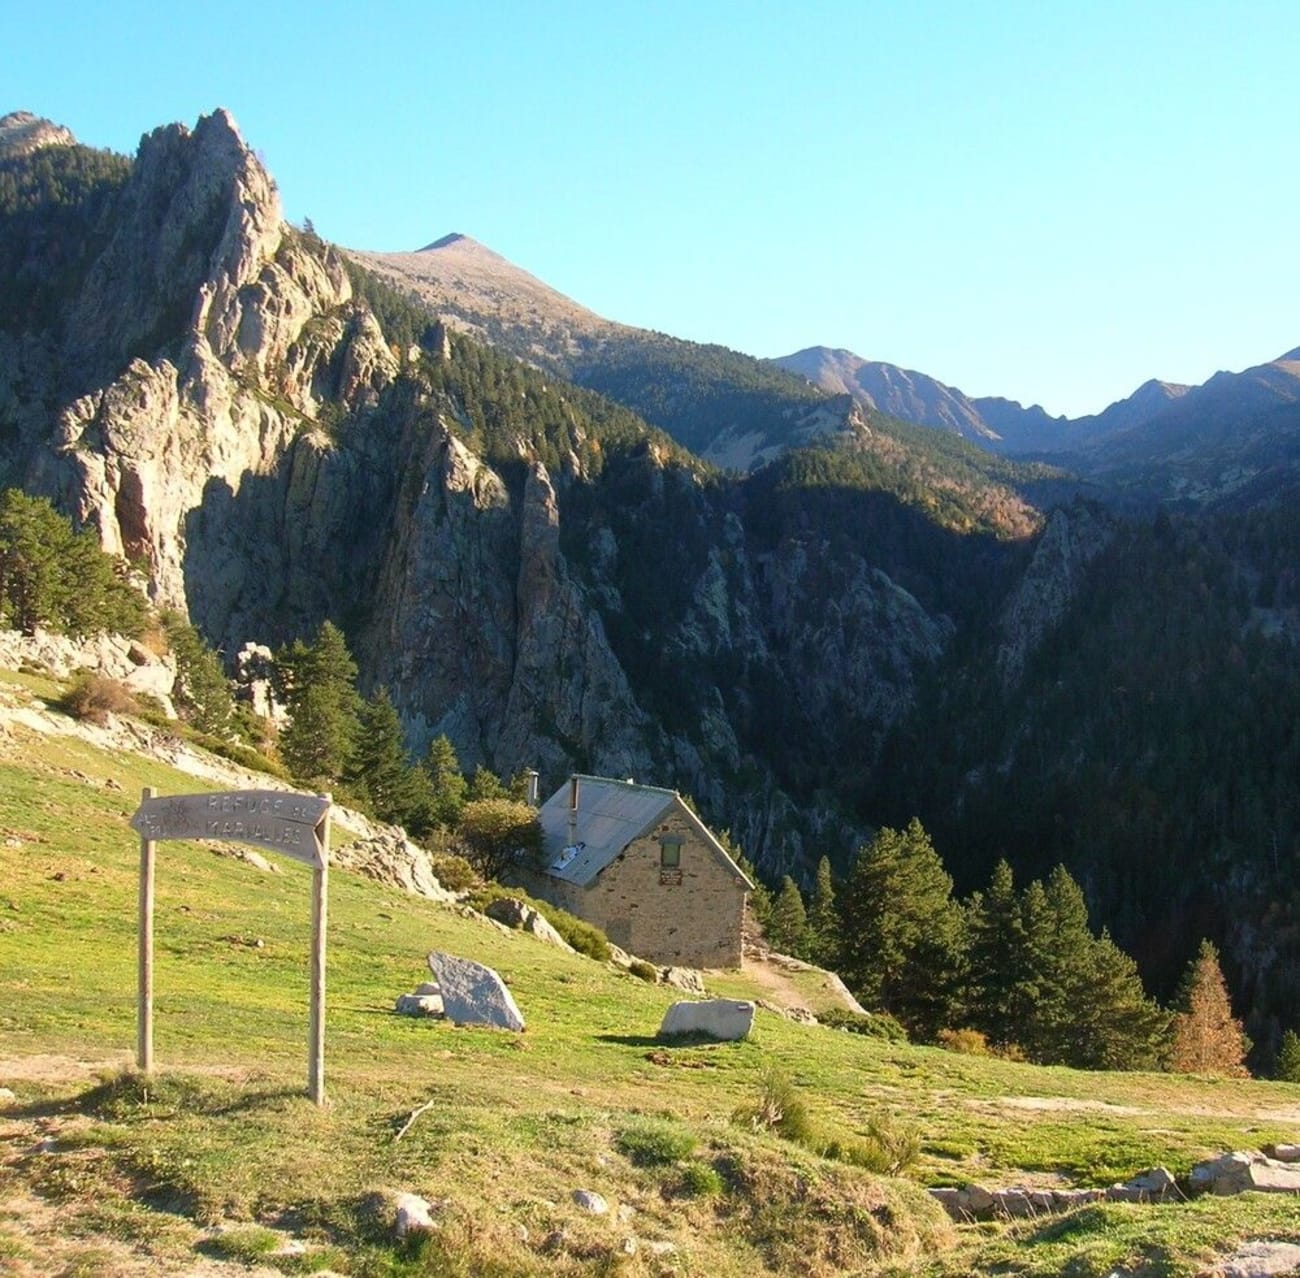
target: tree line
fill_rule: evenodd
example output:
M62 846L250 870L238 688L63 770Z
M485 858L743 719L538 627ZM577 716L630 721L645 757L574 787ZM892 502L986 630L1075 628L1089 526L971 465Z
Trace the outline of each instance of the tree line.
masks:
M357 690L357 668L341 630L327 620L312 641L296 640L277 652L273 677L278 698L286 708L288 719L278 738L278 754L294 780L314 789L326 789L383 821L402 826L417 840L452 835L458 852L485 878L496 877L520 853L539 854L542 838L535 813L526 801L527 777L521 772L506 782L481 764L467 778L462 772L452 742L443 734L433 740L423 759L413 762L407 755L400 717L386 689L380 686L367 698Z
M1146 993L1134 961L1103 931L1093 932L1082 890L1062 865L1018 891L1008 862L997 863L986 888L959 902L953 895L953 883L922 824L915 818L903 829L882 828L857 854L844 881L835 884L828 859L820 861L809 902L788 875L776 893L757 892L753 903L773 947L837 970L864 1006L895 1018L912 1037L928 1042L950 1040L956 1031L975 1031L965 1040L1018 1059L1090 1069L1166 1069L1243 1076L1249 1042L1233 1012L1215 948L1206 940L1191 962L1171 1009L1164 1010Z

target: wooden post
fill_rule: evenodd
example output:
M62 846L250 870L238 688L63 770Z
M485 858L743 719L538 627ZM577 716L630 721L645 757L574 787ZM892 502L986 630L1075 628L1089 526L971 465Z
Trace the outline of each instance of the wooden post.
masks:
M313 869L312 898L312 930L310 968L310 1005L308 1071L308 1094L316 1105L323 1105L325 1100L324 1079L324 1044L325 968L328 874L330 833L330 812L328 808L315 829L317 841L317 859Z
M153 1010L153 939L155 842L142 835L139 883L137 1048L137 1067L146 1077L153 1072L152 1016ZM153 798L156 792L153 787L143 787L142 796L145 801Z

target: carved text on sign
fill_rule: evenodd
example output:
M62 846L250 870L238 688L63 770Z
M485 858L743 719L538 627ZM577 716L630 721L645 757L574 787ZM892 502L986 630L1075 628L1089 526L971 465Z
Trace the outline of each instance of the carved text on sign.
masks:
M239 792L172 796L145 800L131 819L131 826L147 840L173 840L197 838L231 839L278 851L309 864L316 864L321 856L321 844L315 829L330 806L325 797L270 791Z

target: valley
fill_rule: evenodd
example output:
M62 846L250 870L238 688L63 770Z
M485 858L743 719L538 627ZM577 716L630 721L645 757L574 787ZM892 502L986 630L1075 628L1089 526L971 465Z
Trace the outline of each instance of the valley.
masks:
M1004 859L1019 891L1065 867L1092 926L1132 957L1148 993L1165 1005L1203 938L1217 945L1254 1074L1269 1077L1300 1024L1300 671L1299 362L1296 351L1191 388L1153 380L1099 414L1067 421L1008 399L970 397L926 375L820 346L775 362L606 320L460 233L399 255L352 250L285 221L275 181L229 112L150 131L130 158L81 146L66 129L24 114L0 120L0 486L46 500L121 564L119 580L180 621L232 671L241 653L282 651L332 627L352 656L360 695L388 697L410 761L444 738L467 775L539 773L546 794L576 771L678 789L775 890L787 876L808 895L823 857L841 886L872 836L920 822L963 900L984 891ZM256 955L227 938L261 933L245 868L193 850L177 900L175 1076L155 1101L128 1080L38 1075L6 1137L24 1192L90 1206L84 1183L26 1153L51 1129L117 1188L105 1230L178 1272L200 1222L282 1220L358 1258L369 1244L360 1204L376 1185L416 1179L454 1206L453 1246L502 1273L660 1270L601 1226L563 1216L571 1181L607 1174L688 1273L788 1272L811 1247L807 1272L896 1272L1104 1273L1180 1248L1165 1273L1196 1273L1229 1243L1295 1231L1275 1205L1186 1204L1186 1226L1090 1207L1071 1224L957 1232L920 1190L988 1175L1088 1186L1294 1136L1294 1085L1071 1071L839 1033L764 1013L755 1042L651 1057L644 1048L665 993L576 956L521 956L525 940L357 879L340 903L340 1107L305 1124L350 1157L316 1185L291 1091L297 915ZM96 901L128 901L130 795L172 773L115 745L55 744L15 724L6 736L6 872L17 885L3 945L5 1066L130 1039L123 929L96 929ZM496 959L550 1028L514 1043L457 1032L431 1050L454 1110L399 1149L384 1134L428 1097L430 1044L386 1010L434 940ZM862 1132L883 1112L918 1132L919 1160L898 1184L731 1123L775 1062L829 1123ZM680 1122L727 1189L695 1199L669 1174L618 1161L618 1132L646 1117ZM721 992L773 1001L772 972L716 977ZM31 670L8 680L40 701L62 693ZM819 1185L823 1230L808 1224L805 1185ZM158 1223L155 1198L190 1224ZM3 1241L28 1265L19 1225Z

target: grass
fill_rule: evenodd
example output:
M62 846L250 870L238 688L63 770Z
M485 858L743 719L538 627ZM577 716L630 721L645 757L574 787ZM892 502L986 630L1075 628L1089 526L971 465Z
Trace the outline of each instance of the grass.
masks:
M967 1056L794 1024L760 1009L752 1038L737 1044L667 1046L653 1037L674 992L344 873L331 874L326 1035L327 1107L305 1099L310 871L286 859L269 875L198 842L159 845L155 942L155 1079L133 1076L137 840L126 824L144 784L170 794L204 787L156 762L18 730L0 746L0 1078L20 1099L0 1120L0 1262L58 1253L58 1272L113 1270L101 1251L154 1258L160 1272L176 1272L196 1247L300 1273L316 1265L354 1274L779 1273L1095 1274L1140 1260L1151 1274L1193 1273L1204 1258L1244 1237L1300 1238L1292 1202L1255 1197L1148 1209L1099 1204L1053 1220L955 1229L922 1191L926 1184L1109 1183L1160 1163L1179 1173L1209 1154L1293 1138L1300 1119L1300 1086L1152 1075L1098 1075ZM787 1077L819 1130L859 1141L883 1120L916 1132L920 1154L904 1178L881 1177L731 1121L734 1112L757 1103L770 1070ZM514 1036L393 1015L392 1001L427 977L423 955L435 948L472 956L502 973L530 1024ZM402 1247L389 1238L382 1194L401 1188L445 1204L438 1238ZM608 1217L584 1217L571 1202L573 1188L595 1189L612 1204ZM310 1245L305 1258L262 1254L286 1230ZM38 1067L40 1056L99 1063L104 1076ZM762 995L734 973L722 982L728 995ZM46 1235L33 1205L59 1210ZM39 1132L55 1140L55 1153L32 1153ZM655 1259L649 1242L672 1242L676 1252ZM437 1101L395 1139L412 1112Z

